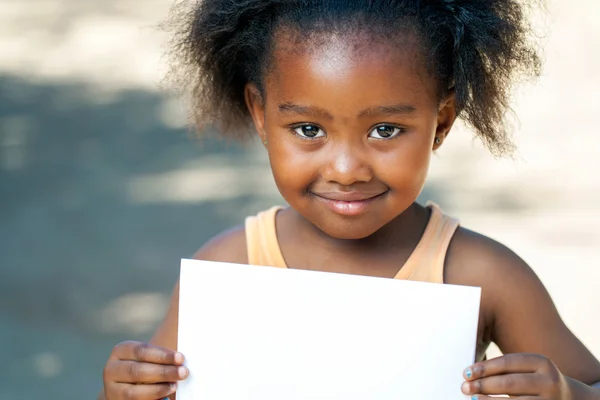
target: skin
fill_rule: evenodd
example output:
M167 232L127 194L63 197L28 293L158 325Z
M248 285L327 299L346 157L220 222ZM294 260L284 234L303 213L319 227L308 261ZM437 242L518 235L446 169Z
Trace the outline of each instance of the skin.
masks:
M263 94L255 85L248 84L246 90L247 103L258 133L265 144L278 188L291 207L277 213L276 228L282 251L288 267L393 278L415 248L427 223L429 212L414 202L424 185L432 151L439 147L447 136L457 115L452 96L441 100L436 97L436 84L422 67L417 53L374 44L364 37L324 40L315 48L299 48L290 36L281 32ZM589 386L600 381L600 364L564 324L544 286L525 262L504 246L486 237L461 227L452 240L445 263L444 282L450 284L482 287L482 296L477 345L477 363L464 370L463 393L487 400L489 395L508 394L521 400L542 399L600 399L600 390ZM189 372L182 366L183 356L177 352L178 289L176 285L166 318L149 344L125 341L114 349L104 371L104 391L98 399L128 399L153 400L167 396L174 400L174 383L186 378ZM244 227L237 227L214 238L196 253L196 259L247 264ZM362 212L348 215L349 205L331 198L338 196L377 197L355 204ZM506 355L496 359L483 361L486 349L493 340Z

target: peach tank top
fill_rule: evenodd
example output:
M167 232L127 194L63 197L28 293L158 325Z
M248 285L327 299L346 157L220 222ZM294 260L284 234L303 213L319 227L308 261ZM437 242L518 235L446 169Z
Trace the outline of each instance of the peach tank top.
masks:
M427 207L432 211L423 235L410 257L394 278L399 279L435 283L443 283L445 258L451 240L459 224L458 220L445 215L435 203L429 203ZM275 221L276 213L283 208L277 206L253 216L246 218L245 225L246 239L249 265L269 266L283 268L287 268L277 237Z

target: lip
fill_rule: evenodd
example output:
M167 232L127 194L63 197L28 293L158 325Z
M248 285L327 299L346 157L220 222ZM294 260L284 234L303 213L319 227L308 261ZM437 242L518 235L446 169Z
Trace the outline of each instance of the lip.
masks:
M334 191L336 192L326 192L314 193L315 195L323 198L328 200L337 201L353 202L360 201L364 201L372 199L377 197L381 195L386 192L380 192L376 193L372 192L362 192L358 191L348 192Z
M312 193L315 198L322 202L335 213L345 216L356 216L365 213L372 202L377 199L385 195L387 191L379 193L351 192L334 192Z

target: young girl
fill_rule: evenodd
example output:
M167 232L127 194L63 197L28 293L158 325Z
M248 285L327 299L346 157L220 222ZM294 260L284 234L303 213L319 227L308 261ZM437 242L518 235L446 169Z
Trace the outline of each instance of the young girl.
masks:
M530 43L525 4L511 0L203 0L178 14L183 17L175 49L182 77L191 78L198 124L215 126L223 136L256 130L268 154L276 184L290 208L273 208L212 239L195 254L197 259L365 275L482 287L476 364L465 367L462 391L476 400L502 394L521 399L599 399L600 364L565 326L546 291L532 270L504 245L462 227L433 204L423 207L415 202L425 183L431 154L446 141L457 116L465 120L494 153L501 154L511 149L502 124L513 81L538 74L539 58ZM150 343L127 342L116 345L104 370L104 390L99 399L116 400L152 400L175 396L176 383L189 375L177 351L178 290L176 286L167 316ZM506 355L485 361L486 348L494 341Z

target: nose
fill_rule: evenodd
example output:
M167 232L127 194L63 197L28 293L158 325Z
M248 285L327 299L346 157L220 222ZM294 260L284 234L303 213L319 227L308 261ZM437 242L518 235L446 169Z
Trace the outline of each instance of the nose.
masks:
M365 153L365 150L355 145L341 143L326 150L326 156L328 160L321 173L323 179L329 182L336 183L343 186L349 186L356 183L363 182L369 182L373 177L372 169L368 162L368 158Z

